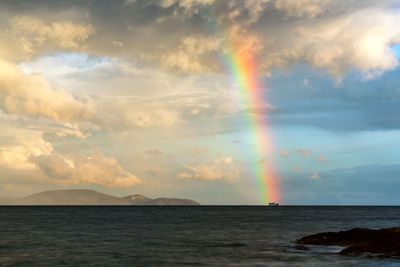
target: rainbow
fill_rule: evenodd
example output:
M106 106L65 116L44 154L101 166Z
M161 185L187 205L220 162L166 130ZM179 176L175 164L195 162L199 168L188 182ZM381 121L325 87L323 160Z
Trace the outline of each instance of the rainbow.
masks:
M246 118L249 131L249 141L254 145L250 149L249 160L253 174L257 181L258 187L260 191L261 203L265 204L269 202L280 202L280 188L278 178L275 174L273 167L272 157L266 158L267 155L272 155L273 149L272 140L269 134L268 119L268 109L266 108L262 91L264 87L260 78L260 73L257 67L256 56L254 52L242 48L239 42L235 43L225 36L223 39L225 61L233 81L234 86L238 91L241 103L247 111Z

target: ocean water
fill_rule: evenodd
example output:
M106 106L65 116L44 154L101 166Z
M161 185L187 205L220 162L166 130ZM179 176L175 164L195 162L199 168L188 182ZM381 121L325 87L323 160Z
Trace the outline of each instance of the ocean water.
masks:
M318 207L286 206L274 207L252 206L219 206L179 207L135 206L113 207L102 206L88 207L11 207L1 206L0 211L0 266L179 266L183 265L240 266L400 266L400 260L342 256L335 254L341 249L337 247L310 247L309 251L294 250L294 241L304 236L324 231L336 231L359 227L378 228L400 226L400 207Z

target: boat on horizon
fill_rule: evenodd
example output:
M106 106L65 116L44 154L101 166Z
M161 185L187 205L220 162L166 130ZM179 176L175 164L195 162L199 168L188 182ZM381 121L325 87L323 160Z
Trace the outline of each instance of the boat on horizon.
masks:
M279 203L277 202L270 202L269 201L268 206L279 206Z

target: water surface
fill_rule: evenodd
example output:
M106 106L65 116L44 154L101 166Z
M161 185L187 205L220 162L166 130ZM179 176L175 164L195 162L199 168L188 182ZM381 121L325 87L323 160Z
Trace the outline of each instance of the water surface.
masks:
M367 257L352 257L336 255L338 247L310 247L311 251L299 251L294 249L294 241L306 235L324 231L336 231L359 227L378 228L400 226L400 207L317 207L285 206L275 207L253 206L214 206L183 207L132 206L110 207L104 206L54 207L13 207L1 206L0 211L0 266L149 266L160 265L175 266L179 265L254 266L400 266L400 260L371 259Z

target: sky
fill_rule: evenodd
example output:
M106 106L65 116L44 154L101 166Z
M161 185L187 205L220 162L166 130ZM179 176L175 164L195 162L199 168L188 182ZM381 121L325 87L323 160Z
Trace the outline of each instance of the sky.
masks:
M202 0L117 0L113 1L3 0L0 6L0 197L20 197L45 190L86 188L119 196L142 194L151 197L170 197L191 198L203 204L263 204L268 201L299 205L400 205L398 190L400 184L400 2L391 0L338 1L334 0ZM239 85L246 77L250 82Z

